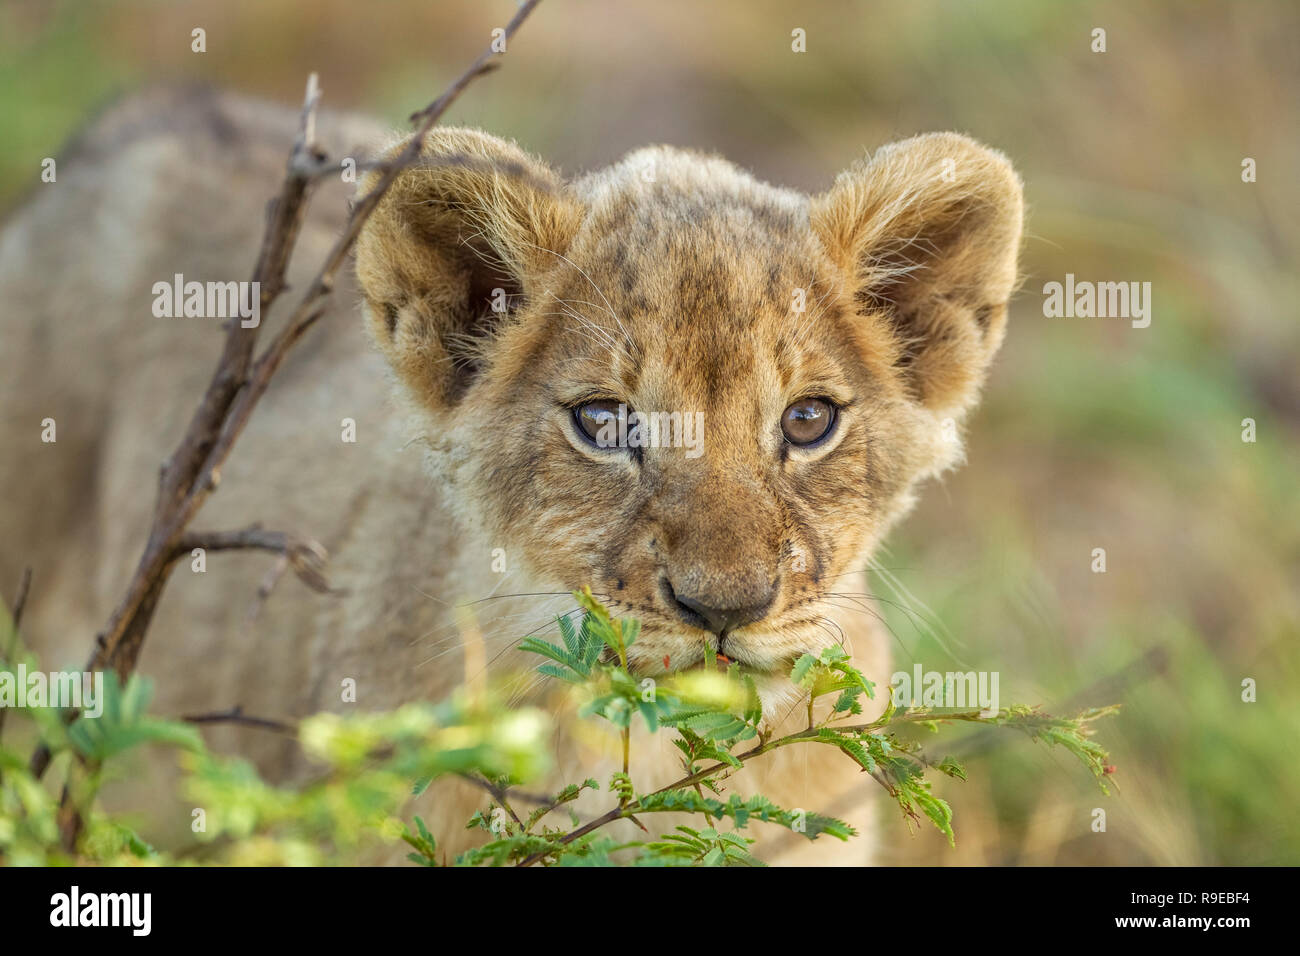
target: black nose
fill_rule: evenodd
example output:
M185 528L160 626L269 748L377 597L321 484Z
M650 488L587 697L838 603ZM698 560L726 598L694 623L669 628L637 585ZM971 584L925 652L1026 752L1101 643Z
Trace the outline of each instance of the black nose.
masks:
M669 581L665 580L665 586L681 617L688 623L722 635L748 624L761 620L767 613L773 602L776 591L775 581L760 600L722 600L708 596L677 592Z

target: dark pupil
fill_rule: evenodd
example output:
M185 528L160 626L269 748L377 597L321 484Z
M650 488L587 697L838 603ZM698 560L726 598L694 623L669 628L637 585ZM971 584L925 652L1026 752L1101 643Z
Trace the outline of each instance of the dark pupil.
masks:
M810 400L790 405L784 416L783 429L786 438L794 444L808 444L817 440L825 434L830 424L830 408L826 403L819 400Z
M580 427L587 436L594 441L598 441L602 427L606 427L607 422L616 422L618 415L618 403L611 401L604 400L585 404L579 408L577 417ZM612 434L612 441L617 443L617 431ZM607 428L606 435L610 434Z

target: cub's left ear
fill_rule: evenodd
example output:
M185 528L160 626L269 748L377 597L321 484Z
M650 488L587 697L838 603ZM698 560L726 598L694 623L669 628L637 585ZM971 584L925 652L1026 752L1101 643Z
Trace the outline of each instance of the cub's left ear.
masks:
M1023 221L1022 184L1004 155L956 133L926 134L885 147L839 175L832 189L812 200L811 221L816 234L849 283L862 314L884 315L895 363L915 398L935 413L959 415L972 405L1005 331L1007 302L1017 282L1017 260Z

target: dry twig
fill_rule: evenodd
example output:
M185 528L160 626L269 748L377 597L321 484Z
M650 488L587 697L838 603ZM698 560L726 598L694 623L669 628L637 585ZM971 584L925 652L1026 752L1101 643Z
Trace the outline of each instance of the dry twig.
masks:
M219 542L230 547L252 547L284 553L304 581L320 572L314 563L319 551L283 536L271 546L271 533L246 531L188 536L187 527L219 483L222 466L289 350L325 312L339 272L370 215L401 173L419 160L427 135L470 81L486 72L494 54L490 46L441 96L411 118L416 130L401 152L387 161L375 186L353 205L342 232L302 298L272 342L257 356L258 330L230 321L219 363L179 445L161 468L157 502L145 550L124 594L96 641L86 669L92 671L112 667L124 681L136 666L145 636L172 567L191 541ZM261 308L264 315L285 289L286 269L308 207L311 189L330 162L314 139L320 90L314 73L309 80L300 117L298 136L291 151L281 191L269 205L266 227L252 279L259 283ZM504 30L509 39L541 0L526 0ZM47 769L51 754L43 745L32 755L31 770L38 777Z
M227 711L183 716L182 720L199 725L210 724L229 723L262 729L293 736L297 734L296 726L289 723L244 714L242 706L238 705Z

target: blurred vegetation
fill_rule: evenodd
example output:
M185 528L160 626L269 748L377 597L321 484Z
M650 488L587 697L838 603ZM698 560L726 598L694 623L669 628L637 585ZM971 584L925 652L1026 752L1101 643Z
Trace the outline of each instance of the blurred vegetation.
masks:
M296 729L297 739L320 773L316 780L295 788L267 785L246 760L211 753L194 725L148 716L152 683L136 674L122 688L113 673L104 684L104 713L94 718L79 717L65 729L59 712L44 708L24 708L17 713L37 725L40 738L54 755L44 781L32 775L23 751L0 746L0 865L328 865L366 861L368 853L399 840L407 830L400 817L415 784L453 772L515 780L531 778L546 765L544 713L528 709L509 710L461 697L437 705L416 703L389 713L362 714L346 718L324 713L308 718ZM147 744L177 749L185 775L183 789L194 805L189 845L159 850L147 843L123 816L106 814L98 798L103 784L124 770L122 757L136 757Z
M887 828L887 860L909 863L1300 863L1300 769L1286 754L1300 731L1300 323L1296 323L1299 167L1300 11L1291 0L1220 2L827 2L799 8L773 2L602 4L548 0L511 48L507 69L475 86L449 118L513 137L572 171L602 164L647 141L715 149L774 182L816 190L864 150L924 129L960 129L1003 149L1021 169L1031 210L1023 292L1014 304L1008 340L971 428L969 464L930 492L892 541L871 586L884 598L905 586L910 613L889 609L898 668L968 666L999 670L1005 699L1125 704L1107 730L1118 772L1105 835L1088 829L1093 798L1037 748L992 746L993 769L963 792L964 837L953 852L937 832L900 838ZM319 70L328 105L373 111L395 123L429 98L515 9L508 0L94 2L7 0L0 8L0 105L8 147L0 153L0 207L36 185L39 166L97 105L139 83L204 80L294 104L309 70ZM1120 320L1043 318L1041 286L1070 272L1082 279L1152 282L1154 319L1146 330ZM190 53L192 27L208 30L208 53ZM807 30L807 54L790 53L792 28ZM1258 183L1241 182L1242 158L1257 160ZM1090 52L1091 30L1107 30L1107 53ZM1106 548L1108 572L1091 573L1091 552ZM1258 702L1242 703L1241 681L1258 681ZM1258 441L1241 441L1242 419L1257 422ZM977 729L969 747L989 748Z
M571 806L584 792L602 789L596 778L568 784L539 801L514 789L549 768L549 714L539 707L509 708L489 687L463 688L442 704L410 703L390 713L316 714L289 731L314 762L315 779L297 787L268 786L245 759L213 755L193 724L149 716L151 682L137 674L122 685L114 672L84 705L88 709L65 724L62 713L42 703L16 710L51 754L51 781L36 778L18 752L0 746L0 865L133 864L327 865L363 862L369 849L402 839L414 850L406 858L424 866L534 865L761 866L749 828L760 821L804 838L850 840L858 831L831 815L779 806L762 794L741 795L723 781L748 762L787 746L833 747L881 784L911 830L927 821L954 846L953 809L933 792L933 777L968 778L963 765L898 738L898 729L965 723L1013 729L1078 758L1108 796L1108 753L1093 737L1092 723L1115 708L1091 708L1072 718L1053 717L1024 706L979 710L909 708L891 703L871 723L854 722L876 690L838 645L798 658L788 676L806 702L808 725L779 736L766 724L757 686L738 664L708 656L702 668L653 680L636 678L628 668L628 651L641 631L638 621L612 617L588 589L574 595L585 611L579 623L558 617L559 644L529 636L519 646L545 660L537 669L580 706L578 716L619 733L623 766L608 779L606 811L583 822ZM193 801L190 845L158 851L122 820L104 813L98 797L111 762L150 743L180 749L186 793ZM416 815L414 831L399 819L410 800L448 773L479 782L493 799L471 817L466 829L483 831L479 844L452 858L441 846L450 833L433 831ZM631 747L633 723L673 735L683 776L656 791L638 789L640 747ZM0 678L17 684L39 667L15 639L14 618L0 604L0 636L11 660L0 659ZM658 839L615 840L607 827L663 814L704 825L679 824ZM521 795L538 806L523 814L512 805ZM554 826L559 810L568 812L570 825Z

